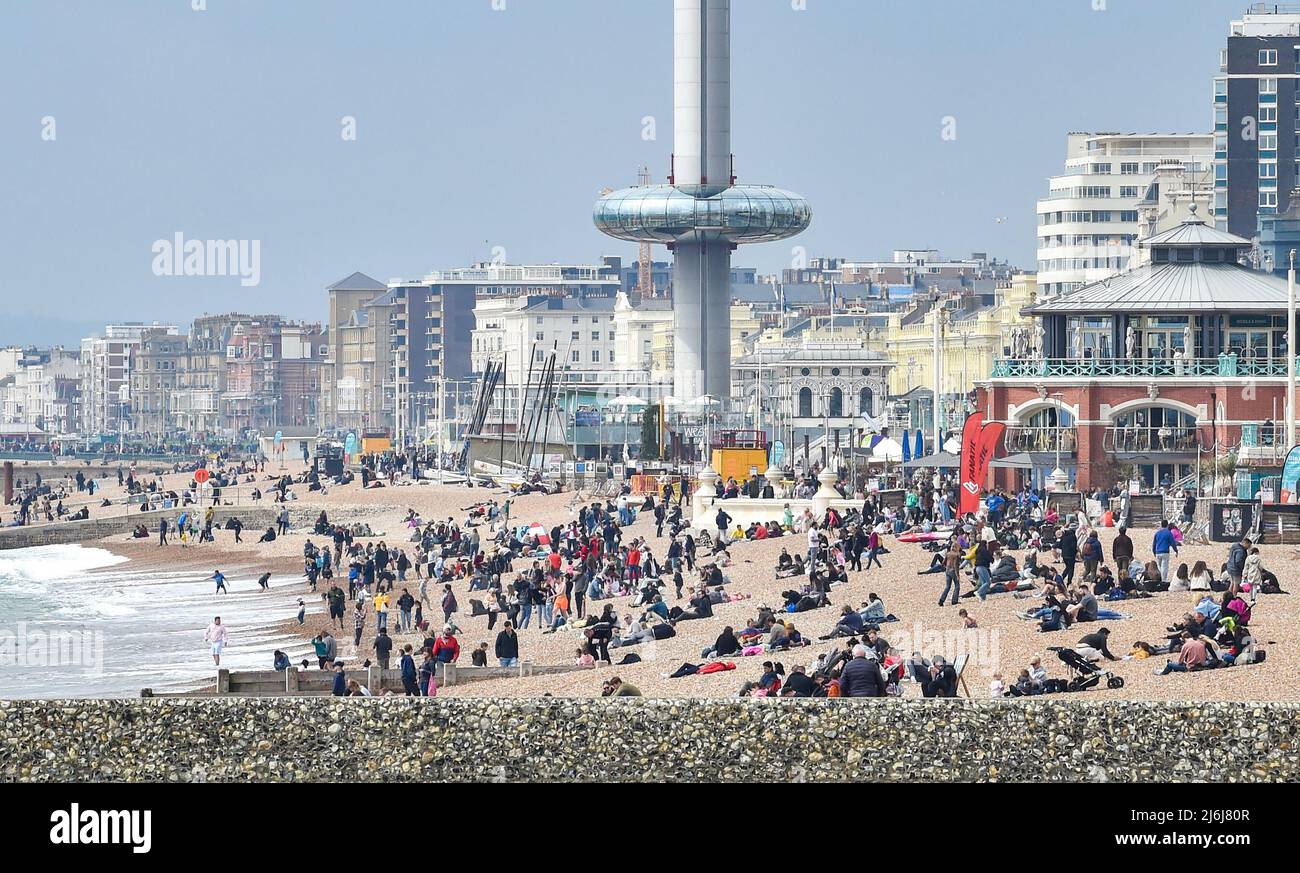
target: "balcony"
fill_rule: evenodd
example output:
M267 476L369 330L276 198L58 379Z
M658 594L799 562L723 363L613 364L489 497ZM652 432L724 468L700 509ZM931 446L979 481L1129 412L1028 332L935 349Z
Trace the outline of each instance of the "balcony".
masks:
M1194 453L1201 449L1199 427L1162 427L1108 426L1103 435L1103 449L1109 452L1143 454L1155 452Z
M1102 358L1000 359L994 362L992 378L1096 378L1115 377L1142 378L1165 377L1199 377L1286 378L1287 372L1286 359L1242 358L1232 352L1212 358L1189 359L1181 361L1148 358L1136 359Z
M1077 429L1073 426L1053 427L1012 426L1007 428L1004 438L1004 444L1008 453L1032 452L1057 452L1059 443L1059 451L1064 454L1071 454L1075 452L1077 444Z

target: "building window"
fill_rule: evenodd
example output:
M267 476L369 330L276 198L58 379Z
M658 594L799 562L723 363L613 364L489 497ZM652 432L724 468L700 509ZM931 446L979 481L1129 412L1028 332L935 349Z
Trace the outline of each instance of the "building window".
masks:
M1277 66L1277 49L1260 49L1258 52L1258 64L1261 66Z
M1275 123L1277 119L1277 106L1266 106L1259 106L1258 120L1262 123Z
M810 388L805 387L799 391L798 400L798 416L805 418L813 416L812 407L812 392Z
M1261 77L1259 80L1259 93L1264 94L1277 94L1277 79L1273 77Z
M829 417L843 417L843 391L837 387L831 390L829 401Z
M593 342L599 342L601 334L599 330L591 332L591 338Z
M859 412L862 414L872 414L872 408L873 394L871 389L867 387L863 387L859 393Z
M1120 173L1123 175L1137 174L1139 170L1139 164L1136 162L1124 162L1120 164Z
M600 354L600 350L594 348L591 353L591 359L593 363L599 363L601 355Z

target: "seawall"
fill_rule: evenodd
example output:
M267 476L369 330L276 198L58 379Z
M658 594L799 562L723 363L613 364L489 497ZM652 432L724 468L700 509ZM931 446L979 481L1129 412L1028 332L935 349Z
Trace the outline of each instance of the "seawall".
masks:
M760 782L811 781L1294 781L1300 778L1300 704L1109 702L1075 702L1063 697L1019 701L657 700L636 698L579 700L248 698L217 698L0 702L0 780L165 781L745 781Z

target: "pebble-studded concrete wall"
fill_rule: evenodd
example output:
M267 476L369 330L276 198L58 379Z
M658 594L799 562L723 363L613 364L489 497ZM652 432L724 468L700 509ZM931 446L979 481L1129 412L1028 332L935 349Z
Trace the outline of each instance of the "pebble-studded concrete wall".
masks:
M0 779L41 781L410 780L754 781L1153 780L1269 781L1300 780L1300 704L1084 702L1061 697L1009 702L772 700L760 701L407 699L394 697L365 700L307 698L33 701L0 701Z

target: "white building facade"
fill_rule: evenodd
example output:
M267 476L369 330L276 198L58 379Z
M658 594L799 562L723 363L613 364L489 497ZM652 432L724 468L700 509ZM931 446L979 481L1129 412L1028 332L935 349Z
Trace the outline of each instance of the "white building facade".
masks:
M604 407L604 402L621 395L635 396L650 404L671 393L671 374L653 371L651 349L656 325L672 324L673 314L668 300L661 298L643 299L635 305L622 291L614 298L532 297L479 298L474 311L476 326L471 339L472 369L481 373L490 361L505 361L504 400L506 422L519 418L520 387L528 384L530 367L535 375L552 352L556 355L556 392L567 405ZM499 419L500 398L497 409L489 414L490 421Z
M1176 160L1182 163L1189 179L1211 184L1213 176L1214 144L1213 134L1134 134L1074 132L1068 135L1064 172L1049 179L1049 195L1037 201L1037 271L1039 296L1051 297L1112 276L1130 267L1139 230L1138 205L1145 197L1162 161Z
M174 325L127 323L107 325L102 336L84 338L81 343L79 373L81 383L80 432L84 435L116 433L127 429L130 404L130 379L132 358L145 330L164 330L169 335L179 336L179 329Z
M79 371L79 353L57 347L52 349L8 355L0 366L0 421L6 424L24 424L48 434L66 433L73 428L73 403Z

